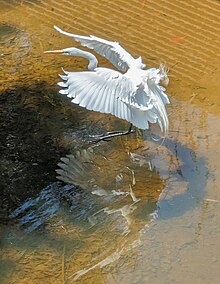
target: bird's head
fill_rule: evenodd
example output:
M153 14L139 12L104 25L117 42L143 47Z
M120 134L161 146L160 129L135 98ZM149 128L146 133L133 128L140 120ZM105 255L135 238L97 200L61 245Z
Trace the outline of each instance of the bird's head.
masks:
M57 50L52 50L46 51L43 53L52 54L57 54L71 56L75 56L79 55L80 50L76 48L72 47L69 48L68 48Z
M55 50L45 51L44 53L54 54L58 54L70 56L79 56L83 57L89 61L88 68L88 70L92 71L97 67L98 61L96 57L93 54L86 51L82 50L79 49L74 47L69 47L71 48L67 48L59 50Z

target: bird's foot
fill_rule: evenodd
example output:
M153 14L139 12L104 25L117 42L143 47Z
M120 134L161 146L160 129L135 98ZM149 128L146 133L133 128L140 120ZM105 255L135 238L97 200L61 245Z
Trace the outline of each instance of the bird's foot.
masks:
M131 129L127 130L129 131L125 131L123 132L121 131L107 132L104 134L91 136L89 136L93 139L89 142L94 143L98 143L100 141L110 141L111 138L115 137L128 135L135 132L135 130Z

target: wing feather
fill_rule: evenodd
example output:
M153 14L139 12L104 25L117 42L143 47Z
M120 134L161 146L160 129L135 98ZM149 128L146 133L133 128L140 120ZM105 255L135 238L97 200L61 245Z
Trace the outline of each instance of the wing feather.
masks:
M75 98L72 102L76 103L83 107L86 107L86 105L84 105L84 100L88 98L89 99L91 100L92 98L95 102L96 97L95 96L96 86L94 83L91 87L89 92L85 92L84 87L85 86L80 86L80 89L78 86L78 90L76 87L77 93L77 94Z
M169 104L169 100L167 96L164 92L164 89L161 89L159 85L155 83L156 82L152 79L148 79L147 82L147 89L148 93L151 98L153 103L153 107L152 111L149 112L149 120L150 122L153 117L153 121L157 121L160 127L162 132L164 132L165 137L166 136L168 131L169 126L169 122L167 112L165 106L165 104Z
M146 66L142 62L141 58L135 59L126 50L120 46L118 42L109 41L95 36L89 35L91 36L82 36L66 32L56 26L54 26L55 29L62 34L73 38L83 46L84 46L93 50L102 56L106 58L117 68L121 71L125 72L129 67L134 66L137 68L143 69Z
M108 99L107 94L104 90L106 88L103 88L103 84L100 84L101 86L99 90L98 91L102 93L102 95L100 99L99 107L99 111L102 112L106 113L105 109L105 105L107 100Z
M94 109L96 102L97 98L96 98L94 93L91 95L88 94L89 101L88 104L90 110L96 110ZM90 94L93 90L92 88L90 91Z
M158 123L162 131L166 133L169 125L166 111L163 99L165 94L158 84L154 83L153 79L148 79L146 83L137 87L131 79L120 73L106 68L97 68L93 71L79 72L66 72L66 76L61 76L64 80L64 84L59 84L60 86L64 86L65 89L61 90L60 92L65 94L72 99L72 102L90 110L106 113L110 113L122 119L129 121L135 126L142 129L147 129L149 126L148 122L153 123L159 122Z
M107 88L107 85L104 85L103 91L105 94L106 99L105 104L104 112L106 113L110 113L110 105L111 97L109 92L109 88Z

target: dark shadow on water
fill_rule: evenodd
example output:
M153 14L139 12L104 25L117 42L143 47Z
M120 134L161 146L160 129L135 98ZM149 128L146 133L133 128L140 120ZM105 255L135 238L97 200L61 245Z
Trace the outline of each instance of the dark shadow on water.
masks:
M0 223L8 222L8 215L10 211L14 209L28 198L36 195L47 185L56 180L55 175L55 169L60 157L68 153L69 147L63 141L64 132L70 128L78 127L80 118L80 114L75 109L68 106L57 93L58 92L42 82L34 84L30 87L21 87L11 90L7 90L0 94L0 126L1 130L0 141L0 151L1 155L0 160Z

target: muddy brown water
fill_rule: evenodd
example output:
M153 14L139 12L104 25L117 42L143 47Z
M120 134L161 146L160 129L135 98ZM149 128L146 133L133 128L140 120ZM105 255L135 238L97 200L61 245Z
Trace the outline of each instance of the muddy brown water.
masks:
M220 249L220 163L220 93L219 20L220 2L214 0L196 1L169 1L119 0L111 2L106 0L63 1L8 1L0 0L0 123L1 127L0 190L0 283L219 283ZM82 187L57 181L55 170L60 159L68 154L76 155L77 151L91 147L87 142L89 134L98 133L106 130L126 128L127 124L111 116L90 112L70 104L67 99L58 94L58 74L62 65L67 70L86 70L86 61L80 58L68 58L44 55L42 51L79 45L70 39L60 35L52 28L54 24L78 34L92 34L108 39L118 41L135 56L141 55L148 66L157 66L163 61L169 66L170 84L167 90L171 100L168 110L170 121L170 132L165 142L154 141L148 132L120 138L93 146L92 162L89 172L85 172ZM99 57L100 66L112 67L105 59ZM97 189L106 191L106 195L91 194ZM155 136L160 134L157 128L153 126L152 131ZM95 164L99 165L100 171L96 169ZM119 195L114 192L125 193Z

